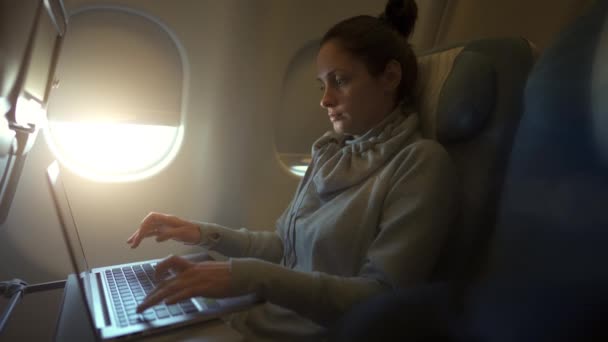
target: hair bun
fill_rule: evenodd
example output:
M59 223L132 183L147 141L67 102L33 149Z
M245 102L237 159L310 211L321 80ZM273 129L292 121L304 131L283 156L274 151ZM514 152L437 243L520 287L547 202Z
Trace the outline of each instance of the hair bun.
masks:
M408 38L412 32L417 18L418 9L415 0L388 0L385 10L379 17L379 19L384 21L397 30L405 37Z

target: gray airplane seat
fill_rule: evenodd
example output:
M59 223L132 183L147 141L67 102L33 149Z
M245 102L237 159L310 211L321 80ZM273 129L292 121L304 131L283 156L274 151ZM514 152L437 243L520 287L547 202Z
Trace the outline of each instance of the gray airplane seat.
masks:
M605 264L608 256L608 1L598 0L586 13L559 35L553 45L546 49L534 67L526 83L523 103L524 111L515 135L499 200L494 233L489 242L489 252L482 271L469 285L467 295L456 300L448 287L436 284L383 295L363 303L346 315L336 331L336 341L395 340L420 341L608 341L608 269Z
M528 41L522 38L505 38L480 40L434 50L419 56L418 108L420 113L423 133L426 137L438 140L448 151L455 165L461 183L460 222L452 228L433 276L437 280L448 280L462 283L476 273L482 255L495 222L497 201L502 185L513 136L522 112L522 101L524 84L535 59L534 49Z

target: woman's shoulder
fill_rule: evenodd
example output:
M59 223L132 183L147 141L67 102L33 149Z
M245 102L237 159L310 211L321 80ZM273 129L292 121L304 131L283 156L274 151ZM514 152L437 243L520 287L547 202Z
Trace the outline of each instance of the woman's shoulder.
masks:
M444 147L438 142L432 139L420 138L404 146L395 157L401 168L409 169L413 167L419 167L439 169L453 169L453 163L450 156Z
M448 154L444 147L438 142L436 140L424 138L419 138L404 146L400 153L408 154L412 154L416 156L423 157L449 158Z

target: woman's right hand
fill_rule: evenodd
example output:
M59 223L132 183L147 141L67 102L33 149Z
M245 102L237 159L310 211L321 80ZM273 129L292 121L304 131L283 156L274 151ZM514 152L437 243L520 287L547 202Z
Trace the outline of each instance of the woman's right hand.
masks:
M155 236L158 243L170 239L190 244L196 244L200 242L200 230L197 224L184 220L172 215L152 212L145 217L140 226L127 241L131 248L136 248L144 238Z

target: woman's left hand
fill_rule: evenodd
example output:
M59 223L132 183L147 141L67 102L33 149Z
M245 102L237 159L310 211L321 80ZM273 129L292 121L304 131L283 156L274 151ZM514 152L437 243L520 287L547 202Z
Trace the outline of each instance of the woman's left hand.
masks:
M137 312L140 313L153 306L163 301L167 304L173 304L192 297L199 296L218 298L227 297L231 296L231 274L229 262L218 262L210 261L198 263L192 262L184 258L177 256L172 256L157 264L155 277L159 279L171 269L176 275L175 276L161 281L156 287L137 308Z

